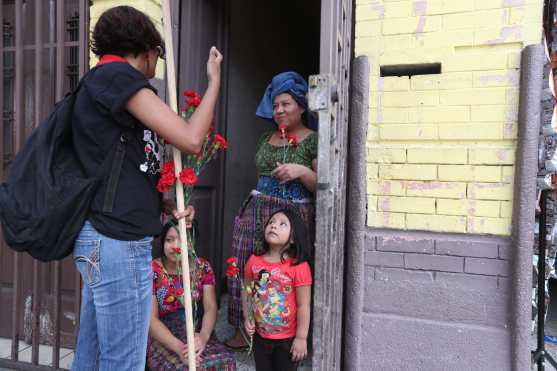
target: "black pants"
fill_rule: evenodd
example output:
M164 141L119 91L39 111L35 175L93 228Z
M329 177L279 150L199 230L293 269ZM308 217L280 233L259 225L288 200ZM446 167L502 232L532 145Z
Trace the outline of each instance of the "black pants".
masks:
M294 338L274 340L275 339L267 339L260 337L256 332L254 335L254 356L257 371L297 371L298 363L291 360L292 355L291 355L290 351Z

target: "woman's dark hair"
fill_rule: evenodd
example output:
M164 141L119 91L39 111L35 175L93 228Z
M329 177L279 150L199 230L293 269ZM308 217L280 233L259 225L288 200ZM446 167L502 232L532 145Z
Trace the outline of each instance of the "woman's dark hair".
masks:
M255 255L262 255L269 251L270 247L264 236L264 232L271 219L278 213L284 213L289 220L291 225L291 229L289 241L293 241L286 250L285 254L289 256L295 260L294 265L304 262L308 262L311 263L311 249L310 237L305 224L299 212L291 209L280 209L271 214L264 226L262 240L263 238L263 250L255 252Z
M136 56L141 53L153 50L160 46L164 49L162 38L160 34L151 20L146 14L130 6L118 6L109 9L102 13L95 26L92 34L91 47L92 52L98 56L109 54L124 56L132 54Z
M166 237L172 227L174 227L178 232L178 221L175 219L171 219L164 225L160 235L157 239L153 244L152 253L152 258L155 259L160 258L164 258L164 245ZM192 224L192 233L194 241L199 240L198 223L195 219Z

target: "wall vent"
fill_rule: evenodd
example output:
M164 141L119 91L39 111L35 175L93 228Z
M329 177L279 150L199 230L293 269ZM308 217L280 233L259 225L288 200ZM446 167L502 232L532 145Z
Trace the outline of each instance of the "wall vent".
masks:
M441 74L441 63L425 63L423 64L410 64L388 65L380 67L380 77L396 76L400 77L405 76L411 77L416 75Z

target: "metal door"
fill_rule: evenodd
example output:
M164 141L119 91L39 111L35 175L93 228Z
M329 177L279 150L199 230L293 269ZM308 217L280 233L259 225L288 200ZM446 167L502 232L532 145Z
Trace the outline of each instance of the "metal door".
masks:
M310 88L309 99L310 109L319 114L318 180L316 198L316 227L313 320L313 370L339 370L341 366L342 318L344 261L346 190L348 143L349 69L352 53L352 0L322 0L321 10L320 75L310 77Z
M0 2L0 19L2 23L3 39L0 45L0 68L2 79L0 86L0 108L2 115L0 130L0 181L6 178L11 162L29 134L48 114L52 109L54 102L62 98L65 93L75 87L79 78L88 69L88 51L87 46L89 1L85 0L4 0ZM60 347L73 347L79 315L80 280L71 258L47 264L40 263L26 254L16 254L5 245L0 232L0 337L11 338L12 347L9 359L0 359L0 367L36 369L39 358L39 344L52 345L51 364L57 369L60 363ZM24 357L18 339L32 344L31 358Z

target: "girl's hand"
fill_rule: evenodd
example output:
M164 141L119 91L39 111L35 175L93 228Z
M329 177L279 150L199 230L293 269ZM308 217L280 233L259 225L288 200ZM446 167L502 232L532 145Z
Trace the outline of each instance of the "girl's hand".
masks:
M208 340L209 339L204 339L204 337L199 333L195 333L194 336L194 340L196 353L196 357L199 367L200 358L201 360L201 355L206 347Z
M282 164L279 162L276 163L277 167L272 171L271 175L279 179L280 183L283 184L294 180L299 178L305 174L309 169L302 165L289 163L287 164Z
M210 50L208 59L207 64L207 74L209 82L219 82L221 73L221 64L223 57L222 55L214 45Z
M205 340L199 333L195 333L194 336L194 341L196 356L196 364L198 368L200 366L201 356L206 347L208 340ZM189 360L188 359L188 348L187 343L184 347L183 358L185 358L185 363L183 359L182 361L186 364L188 364Z
M307 339L303 339L299 338L296 337L293 342L290 352L292 355L292 361L297 362L302 360L306 358L307 356Z
M177 210L173 210L172 215L173 213L174 218L178 220L184 218L185 218L187 228L191 228L195 215L195 210L193 206L189 205L188 205L186 209L182 212L178 212Z
M179 344L178 349L175 350L175 352L179 357L183 364L188 364L188 357L187 346L185 343L181 343L180 341L180 346Z
M254 322L248 319L244 321L244 325L246 332L249 336L253 336L255 332L255 326Z

